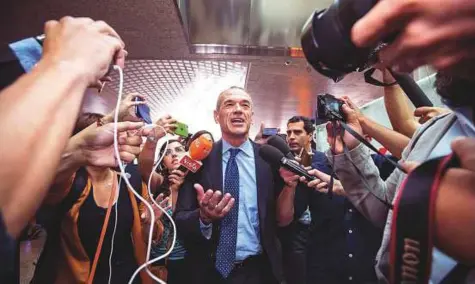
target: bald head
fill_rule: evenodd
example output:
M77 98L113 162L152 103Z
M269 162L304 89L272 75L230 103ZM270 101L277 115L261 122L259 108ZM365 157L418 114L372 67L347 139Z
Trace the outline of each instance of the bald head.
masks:
M222 134L222 138L233 146L240 146L248 137L250 126L252 122L252 117L253 113L252 106L252 100L249 94L244 89L237 87L231 87L223 92L219 95L214 116L215 120L220 126Z
M252 103L251 97L250 96L243 88L235 86L233 86L221 92L218 97L216 107L217 112L220 108L224 100L229 97L235 95L244 95L249 97L249 101Z

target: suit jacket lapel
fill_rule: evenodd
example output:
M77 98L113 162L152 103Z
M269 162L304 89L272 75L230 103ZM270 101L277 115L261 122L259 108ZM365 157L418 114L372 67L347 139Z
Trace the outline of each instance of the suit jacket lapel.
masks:
M223 188L222 165L222 140L217 141L219 142L214 143L212 152L210 153L208 171L207 170L208 179L210 182L210 188L214 190L218 190L223 192Z
M268 165L266 163L259 155L259 146L253 142L252 143L254 151L255 163L256 177L257 197L258 205L259 221L261 229L264 228L264 224L266 216L267 208L267 197L269 190L269 186L272 182L272 177L268 176L269 171L266 170Z

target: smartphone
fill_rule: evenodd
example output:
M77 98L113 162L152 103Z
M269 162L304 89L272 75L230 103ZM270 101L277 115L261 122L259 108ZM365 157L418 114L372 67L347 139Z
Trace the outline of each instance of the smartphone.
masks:
M183 123L178 122L176 123L177 127L176 130L174 132L175 134L185 138L187 138L189 134L188 127L189 126Z
M267 137L271 136L279 134L278 133L278 128L264 128L263 131L263 137Z
M142 119L146 124L151 124L153 123L150 115L150 109L148 105L144 104L140 105L137 105L136 108L136 115L137 117ZM144 100L138 97L135 97L134 101L142 101Z

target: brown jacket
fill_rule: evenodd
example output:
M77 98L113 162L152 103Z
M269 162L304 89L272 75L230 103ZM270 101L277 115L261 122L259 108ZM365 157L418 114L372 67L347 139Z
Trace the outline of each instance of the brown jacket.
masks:
M57 267L54 269L57 273L55 283L86 283L90 272L91 261L82 245L78 232L78 228L77 223L81 207L87 198L91 191L91 181L88 177L87 183L79 198L66 214L61 223L61 227L59 239L59 246L56 263ZM138 205L134 195L129 189L128 193L132 204L134 220L131 232L132 236L136 259L139 266L145 262L147 245L145 241L144 234L149 229L143 230L146 226L142 223L140 217L143 211L147 209L144 204ZM74 175L63 190L57 188L48 195L45 201L46 204L58 204L69 192L73 185ZM153 240L159 240L163 232L163 224L158 220L154 229ZM145 270L141 270L140 275L143 284L152 283L154 282L147 274ZM148 193L146 185L142 181L142 197L148 197Z

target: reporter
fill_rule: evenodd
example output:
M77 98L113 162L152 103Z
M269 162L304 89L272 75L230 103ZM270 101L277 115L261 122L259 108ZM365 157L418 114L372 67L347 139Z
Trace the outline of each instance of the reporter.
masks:
M189 273L189 269L185 257L186 251L183 245L183 240L180 232L174 232L172 225L167 217L163 217L162 222L164 226L164 231L161 238L152 248L151 258L155 258L165 254L171 246L173 235L177 235L175 246L170 255L160 262L154 264L152 269L159 272L160 278L170 284L175 284L188 283L192 282ZM167 205L167 210L171 217L175 211L177 198L181 187L187 173L183 172L178 169L180 165L179 161L182 156L186 154L185 148L178 140L169 140L168 145L164 144L160 150L159 156L165 153L161 166L161 176L164 177L164 182L155 190L157 194L168 196L170 201Z
M402 89L398 86L386 86L384 89L384 101L386 110L391 124L394 130L399 133L411 138L420 126L432 118L442 114L450 112L450 110L448 109L436 107L420 107L412 112L410 104ZM394 79L387 69L383 69L383 81L386 83L394 82ZM418 121L415 118L421 117Z
M475 222L475 216L472 209L475 208L475 192L473 186L475 179L475 138L464 138L455 140L451 144L451 148L460 160L461 168L452 168L447 171L441 181L435 208L435 224L436 234L435 245L454 259L458 259L464 264L470 267L475 266L475 246L473 240L475 240L475 229L473 225Z
M346 96L342 98L345 103L353 110L357 120L361 127L364 134L368 135L373 138L380 143L387 149L396 157L400 158L403 150L408 144L410 139L407 137L397 132L387 128L381 125L369 118L362 114L358 107Z
M420 123L417 122L413 114L412 107L407 97L404 92L398 84L393 86L388 86L384 87L384 102L387 113L393 130L401 134L406 136L410 139L414 134L419 127L420 127ZM395 81L393 77L387 69L382 69L384 83L391 83Z
M163 137L168 133L172 134L176 128L177 121L168 114L161 117L155 124L158 126L153 128L148 128L145 130L147 133L147 139L141 152L139 156L139 169L142 176L144 182L148 183L151 173L152 177L150 184L151 189L155 189L159 187L164 181L164 177L158 173L152 172L154 165L155 156L154 155L157 147L157 143L159 139ZM166 132L162 131L165 130Z
M327 174L316 169L313 169L308 171L309 174L318 178L310 182L306 181L305 177L300 177L300 182L307 183L307 187L313 188L317 191L321 193L328 193L329 188L328 188L331 178L331 176ZM339 180L335 179L334 178L334 182L332 190L334 194L341 196L346 196L346 193L342 185Z
M470 0L441 1L437 0L385 0L379 2L374 8L354 25L352 31L352 40L358 46L369 46L388 37L394 32L398 32L397 39L385 49L380 52L380 58L386 66L395 66L400 71L409 72L419 66L429 64L440 70L450 68L468 59L473 58L473 53L475 34L475 3Z
M377 225L385 228L384 238L377 259L376 271L381 282L387 282L389 270L388 260L389 252L389 239L391 228L392 212L381 200L391 203L405 177L403 173L397 170L385 181L379 178L377 170L369 155L369 151L347 132L343 138L350 151L350 156L366 181L365 183L349 160L343 155L341 142L338 136L337 140L334 168L350 200L367 218ZM474 135L470 125L473 118L465 111L475 105L473 98L466 93L475 87L474 79L465 79L470 77L470 73L466 73L463 77L454 75L447 72L439 71L436 77L437 92L450 101L452 106L458 110L457 112L445 114L435 118L418 129L402 154L402 161L422 162L428 159L442 156L450 153L449 143L456 137L462 135ZM462 258L453 260L434 248L431 280L441 279L448 274L457 260L465 260ZM355 112L344 104L343 109L347 116L348 124L359 133L363 133ZM369 189L380 198L380 199L369 193ZM468 180L464 180L462 185L466 185ZM436 241L440 232L436 231ZM453 239L447 241L453 244ZM437 247L441 244L436 242ZM331 153L326 154L331 157ZM437 203L441 202L438 198ZM369 188L364 185L368 184Z
M96 22L91 19L66 17L58 21L48 21L45 26L46 37L43 56L35 68L0 93L0 155L4 163L0 170L0 206L6 229L11 237L16 237L34 213L44 197L58 165L60 156L68 140L81 104L84 92L87 86L94 84L106 74L113 57L117 54L116 64L123 66L125 57L124 44L115 31L104 22ZM32 173L25 176L25 172Z
M113 150L113 123L98 127L96 122L99 115L86 114L87 119L79 119L76 128L79 133L72 137L54 182L45 200L45 204L52 214L47 229L48 237L44 248L36 266L33 283L85 283L90 277L93 283L107 283L109 275L109 257L113 249L111 270L113 283L127 283L139 264L145 262L146 249L143 232L147 233L150 225L142 215L147 210L129 190L119 174L110 168L118 165ZM132 162L139 153L142 140L141 135L129 136L127 132L138 130L144 123L123 122L118 124L120 134L119 139L121 156L125 162ZM111 212L111 218L108 222L102 249L99 255L95 275L91 276L91 266L96 254L97 247L111 194L116 194L114 199L115 207ZM131 183L145 199L149 199L147 189L135 167L131 165L126 167ZM154 231L154 240L159 239L163 230L162 223L158 219ZM140 275L143 283L150 283L149 277L143 271ZM113 243L112 241L112 231L116 231ZM117 226L113 224L117 218Z

